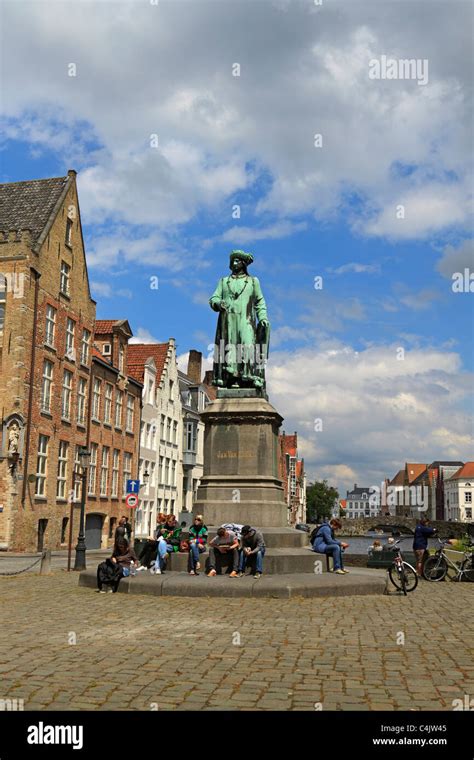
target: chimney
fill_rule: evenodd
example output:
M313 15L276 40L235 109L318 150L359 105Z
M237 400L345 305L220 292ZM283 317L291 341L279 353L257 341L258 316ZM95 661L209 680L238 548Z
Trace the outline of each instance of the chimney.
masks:
M77 172L73 169L69 169L68 172L68 176L71 177L75 178L77 176Z
M202 353L193 349L189 351L187 375L194 384L201 384L202 364Z
M204 377L204 381L203 381L205 385L210 386L212 385L213 374L213 370L207 370L205 373Z
M357 483L355 483L354 486L354 490L358 489L357 488Z

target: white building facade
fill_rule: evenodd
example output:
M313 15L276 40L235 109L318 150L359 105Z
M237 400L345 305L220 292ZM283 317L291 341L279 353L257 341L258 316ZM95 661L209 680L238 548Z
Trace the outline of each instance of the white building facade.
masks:
M473 504L474 482L474 462L467 462L453 475L444 481L444 492L445 520L449 520L468 523L473 521Z

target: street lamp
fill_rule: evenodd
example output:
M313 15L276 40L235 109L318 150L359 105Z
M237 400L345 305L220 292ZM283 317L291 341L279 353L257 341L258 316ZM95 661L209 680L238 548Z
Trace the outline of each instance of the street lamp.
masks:
M78 542L75 548L75 559L74 570L82 570L86 569L86 555L85 532L85 508L86 496L87 468L91 454L86 447L80 447L78 454L79 462L82 471L76 475L82 480L81 491L80 520Z

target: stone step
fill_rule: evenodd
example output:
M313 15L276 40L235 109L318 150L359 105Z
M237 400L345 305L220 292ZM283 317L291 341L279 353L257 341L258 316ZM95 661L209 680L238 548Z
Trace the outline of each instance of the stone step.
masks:
M258 581L251 576L232 579L227 576L218 576L210 578L202 574L193 577L186 573L166 573L158 576L147 573L141 573L131 578L124 578L120 581L118 594L191 597L249 597L264 598L320 597L362 595L380 595L386 592L386 575L384 571L353 568L348 575L335 575L331 573L299 573L276 575L263 575ZM96 590L96 572L94 568L79 573L79 586Z
M326 570L326 563L325 559L322 555L316 554L308 548L268 548L265 554L263 567L266 574L296 573L314 573L315 561L321 561L322 571ZM167 571L186 571L188 564L188 554L179 552L171 555L168 560ZM200 555L201 568L203 573L209 553L206 552Z
M291 547L296 548L309 546L309 533L291 528L266 528L262 529L265 542L267 548L278 548ZM208 535L210 541L216 534L218 526L208 526Z

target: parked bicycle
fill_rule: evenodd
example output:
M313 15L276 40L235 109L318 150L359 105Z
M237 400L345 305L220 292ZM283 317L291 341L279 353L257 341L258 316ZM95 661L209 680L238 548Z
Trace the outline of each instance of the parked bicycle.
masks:
M404 560L399 544L402 539L398 539L393 545L392 550L395 553L393 565L388 570L390 580L397 589L403 591L404 595L416 589L418 582L418 576L414 567Z
M470 582L474 582L474 545L472 542L466 551L458 552L463 557L458 561L453 560L445 553L445 546L450 543L450 539L441 539L437 538L439 546L434 555L431 555L425 562L423 566L423 575L426 580L436 582L444 580L448 574L449 569L453 569L456 573L452 580L455 581L461 581L464 579Z

